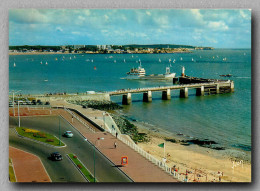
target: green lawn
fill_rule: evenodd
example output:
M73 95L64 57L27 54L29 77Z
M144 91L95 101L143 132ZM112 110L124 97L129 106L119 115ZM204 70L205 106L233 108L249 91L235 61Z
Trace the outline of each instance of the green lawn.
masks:
M68 155L72 161L73 161L75 165L79 167L80 170L85 176L89 181L90 182L94 182L94 178L90 173L78 159L77 156L75 159L74 156L76 155L72 154L68 154Z
M12 162L10 158L9 159L9 178L10 182L16 182L16 180L13 168Z
M30 129L22 127L17 127L16 130L17 131L19 135L33 139L39 141L52 145L57 146L64 146L64 143L60 141L59 140L59 139L52 135L47 133L38 131L39 130Z

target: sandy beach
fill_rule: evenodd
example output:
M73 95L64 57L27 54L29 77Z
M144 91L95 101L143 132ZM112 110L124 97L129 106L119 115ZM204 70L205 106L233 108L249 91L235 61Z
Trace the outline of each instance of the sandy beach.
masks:
M179 143L174 143L167 141L165 142L165 138L173 138L168 135L167 137L167 132L162 132L162 131L143 123L139 122L132 122L137 126L140 132L147 133L150 138L150 141L146 143L138 143L139 146L151 154L155 157L161 161L164 156L164 149L158 146L160 144L164 142L166 146L165 149L165 153L167 160L166 164L170 167L175 167L184 177L187 169L188 175L188 181L191 182L220 182L251 182L251 161L246 157L243 158L239 150L237 153L228 149L222 151L214 150L209 148L201 147L197 145L184 146Z

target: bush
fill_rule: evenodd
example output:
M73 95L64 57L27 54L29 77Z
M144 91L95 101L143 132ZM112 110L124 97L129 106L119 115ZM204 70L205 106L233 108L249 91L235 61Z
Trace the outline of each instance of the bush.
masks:
M76 166L81 169L83 167L79 164Z
M52 139L47 139L46 142L54 142L54 140Z
M75 155L74 154L73 158L77 159L77 156Z

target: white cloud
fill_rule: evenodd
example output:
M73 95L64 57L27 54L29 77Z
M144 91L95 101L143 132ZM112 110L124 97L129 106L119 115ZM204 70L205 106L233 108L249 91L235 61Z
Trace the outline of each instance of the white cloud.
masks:
M82 34L81 33L77 31L72 31L71 34L78 35Z
M214 21L213 22L209 22L208 25L209 28L213 30L219 30L222 31L227 30L230 28L222 21L216 21L218 22Z
M63 32L63 29L60 27L56 27L56 31Z
M146 11L146 14L149 16L151 16L151 12L150 11Z

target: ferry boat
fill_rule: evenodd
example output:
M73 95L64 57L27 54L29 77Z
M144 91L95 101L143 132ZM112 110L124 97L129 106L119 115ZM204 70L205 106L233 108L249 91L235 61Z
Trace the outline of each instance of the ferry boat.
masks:
M129 71L131 72L127 72L127 77L124 79L133 80L171 80L176 77L176 73L171 73L170 71L170 67L166 67L166 71L165 74L156 74L146 75L146 71L145 70L140 63L139 67L137 68L133 68Z

